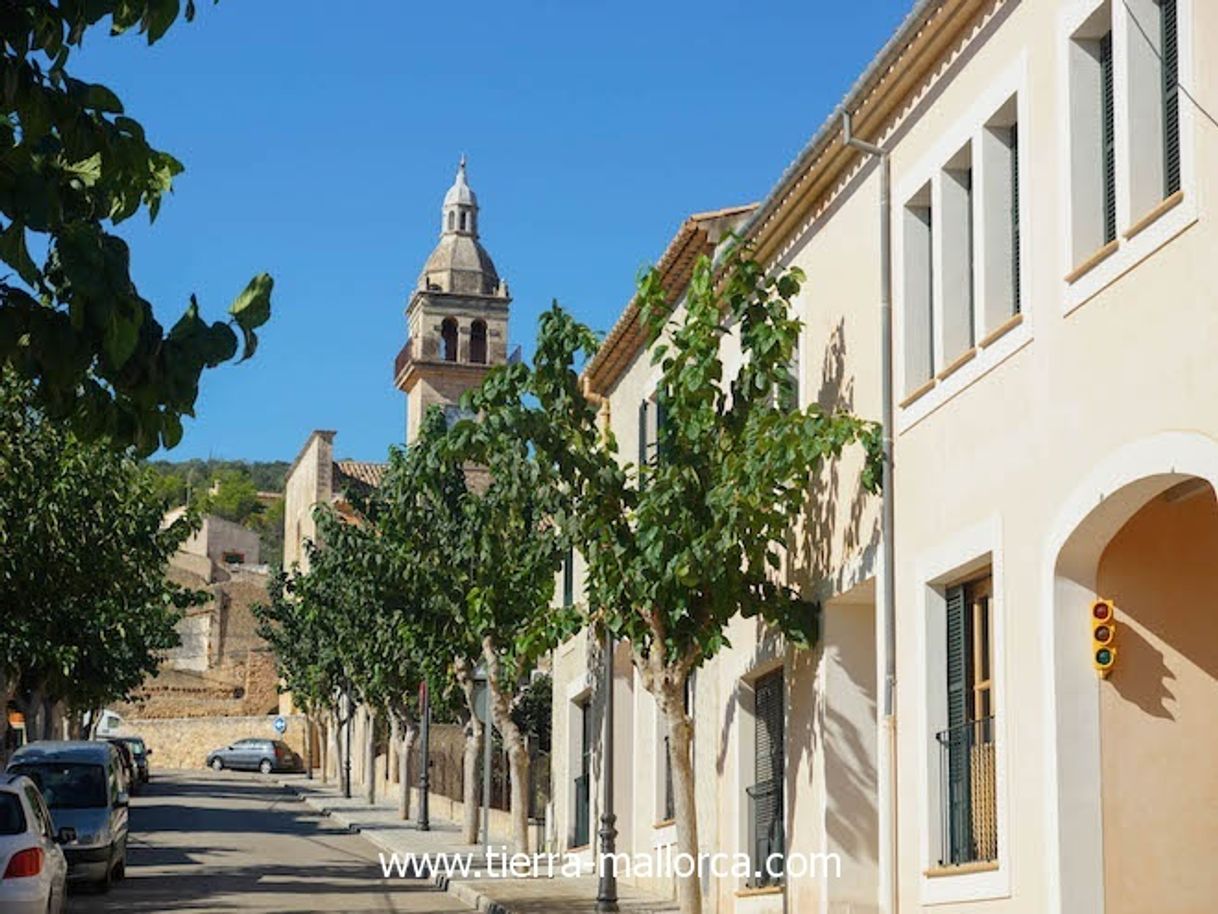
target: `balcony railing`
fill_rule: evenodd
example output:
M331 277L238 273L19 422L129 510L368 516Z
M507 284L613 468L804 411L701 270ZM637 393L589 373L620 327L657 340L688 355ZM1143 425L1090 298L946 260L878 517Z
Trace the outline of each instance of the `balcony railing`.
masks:
M582 847L590 844L590 775L586 773L575 778L575 792L574 826L572 837L572 847Z
M751 854L752 876L748 884L752 887L762 887L780 884L783 880L783 863L785 852L785 837L783 819L783 784L781 779L771 779L746 789L749 805L749 843Z
M395 358L394 365L394 380L401 376L402 372L410 361L418 355L411 351L417 347L415 338L410 338L406 342Z
M995 755L993 718L989 717L947 729L936 734L940 757L941 839L940 865L955 866L997 860L997 824Z

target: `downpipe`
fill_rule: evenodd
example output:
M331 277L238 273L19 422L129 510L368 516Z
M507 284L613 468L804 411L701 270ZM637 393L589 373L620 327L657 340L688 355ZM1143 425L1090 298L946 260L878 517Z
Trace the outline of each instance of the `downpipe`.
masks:
M842 139L844 145L879 160L881 179L880 199L881 351L881 407L882 475L881 511L882 557L879 596L883 618L883 660L882 727L877 764L880 784L888 795L881 801L880 843L880 907L883 914L898 914L899 896L896 866L898 857L896 739L897 730L896 707L894 490L893 471L894 425L891 204L891 166L888 152L879 146L859 139L853 135L851 114L846 110L842 116Z

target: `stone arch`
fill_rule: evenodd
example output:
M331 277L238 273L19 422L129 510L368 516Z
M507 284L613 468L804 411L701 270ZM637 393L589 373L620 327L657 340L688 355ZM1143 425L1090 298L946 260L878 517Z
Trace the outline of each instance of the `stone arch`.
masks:
M441 356L444 361L456 362L458 358L458 325L455 318L447 317L441 323Z
M487 360L487 323L481 319L477 319L472 322L470 332L469 359L471 363L485 364Z
M1105 906L1104 806L1111 801L1102 782L1106 759L1102 752L1103 707L1112 700L1090 664L1090 629L1085 614L1092 601L1114 585L1104 571L1106 553L1138 524L1147 523L1147 511L1178 492L1207 490L1210 500L1218 483L1218 442L1196 433L1166 433L1125 446L1098 465L1068 498L1050 530L1044 560L1041 628L1048 676L1045 719L1050 729L1046 741L1046 812L1050 910L1056 914L1104 914ZM1118 621L1123 611L1118 599ZM1118 666L1121 657L1118 635Z

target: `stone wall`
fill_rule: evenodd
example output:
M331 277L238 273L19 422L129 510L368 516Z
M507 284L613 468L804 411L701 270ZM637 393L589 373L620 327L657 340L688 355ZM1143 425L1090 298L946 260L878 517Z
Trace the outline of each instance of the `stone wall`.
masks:
M140 735L152 752L151 763L154 777L157 769L185 768L204 768L207 753L243 738L282 739L296 752L304 758L304 718L301 714L288 717L288 729L281 737L273 727L274 715L146 719L126 718L114 735Z

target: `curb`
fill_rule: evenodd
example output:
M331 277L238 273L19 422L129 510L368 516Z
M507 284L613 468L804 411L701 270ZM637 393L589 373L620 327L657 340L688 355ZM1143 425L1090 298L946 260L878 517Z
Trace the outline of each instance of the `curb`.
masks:
M340 812L320 802L300 789L293 783L281 780L279 785L294 794L300 801L323 817L329 818L352 833L359 834L375 846L388 853L396 853L395 849L377 834L375 830L365 831ZM437 889L450 895L476 911L488 914L514 914L511 910L487 896L464 884L450 882L448 877L441 875L434 877L433 883ZM428 874L423 873L418 877L426 879Z

